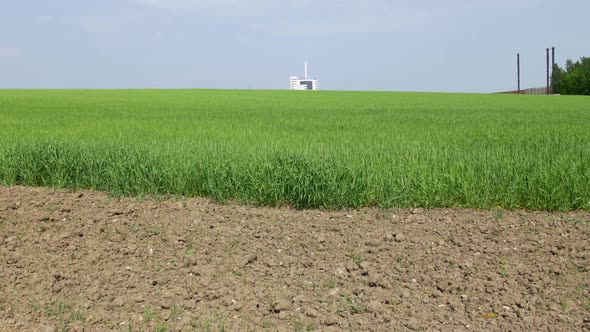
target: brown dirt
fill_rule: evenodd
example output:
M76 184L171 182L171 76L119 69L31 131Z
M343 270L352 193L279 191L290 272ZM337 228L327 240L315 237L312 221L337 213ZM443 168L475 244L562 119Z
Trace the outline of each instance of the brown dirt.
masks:
M333 212L249 207L232 204L226 206L204 199L161 200L113 199L104 193L0 186L0 331L61 331L64 327L73 331L131 330L208 331L286 330L291 331L322 330L384 331L403 330L570 331L590 330L590 213L552 213L513 211L481 211L454 209L414 210L385 210L373 209Z

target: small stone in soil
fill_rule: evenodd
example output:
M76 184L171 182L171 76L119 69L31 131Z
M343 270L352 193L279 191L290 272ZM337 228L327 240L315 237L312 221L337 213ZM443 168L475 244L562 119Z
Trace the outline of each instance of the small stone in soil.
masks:
M401 242L405 240L405 235L402 233L398 233L397 235L396 233L395 239L397 242Z
M281 312L289 310L290 307L290 303L289 302L285 300L282 300L275 304L274 309L275 312Z
M338 296L340 292L340 288L336 288L332 289L329 293L330 296L336 297Z
M305 312L307 316L313 318L317 318L319 315L318 311L312 308L308 308L310 309L306 309Z

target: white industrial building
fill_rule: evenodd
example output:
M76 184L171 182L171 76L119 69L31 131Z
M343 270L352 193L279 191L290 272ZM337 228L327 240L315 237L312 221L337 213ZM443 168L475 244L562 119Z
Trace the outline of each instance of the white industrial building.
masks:
M300 78L296 76L291 76L290 79L290 90L318 90L319 88L317 79L314 79L308 78L308 71L307 62L305 62L304 77Z

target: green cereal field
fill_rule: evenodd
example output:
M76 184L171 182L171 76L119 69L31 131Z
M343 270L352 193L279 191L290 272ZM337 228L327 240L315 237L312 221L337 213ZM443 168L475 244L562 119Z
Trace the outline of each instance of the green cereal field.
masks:
M454 207L544 210L590 210L590 99L585 97L369 92L323 92L204 90L0 90L0 184L95 189L109 192L117 196L203 196L223 201L236 200L246 204L334 209L372 206L385 207Z

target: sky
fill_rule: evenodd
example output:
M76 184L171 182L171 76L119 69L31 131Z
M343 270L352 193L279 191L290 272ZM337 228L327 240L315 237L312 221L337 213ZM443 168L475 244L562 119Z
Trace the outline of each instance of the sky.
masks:
M288 89L290 76L302 75L304 61L308 61L310 76L318 78L321 90L433 91L438 92L494 92L516 89L516 52L521 54L522 88L545 86L545 48L556 47L556 63L563 65L568 58L575 59L590 55L589 31L590 0L580 0L273 0L0 0L0 88L202 88L225 89Z

